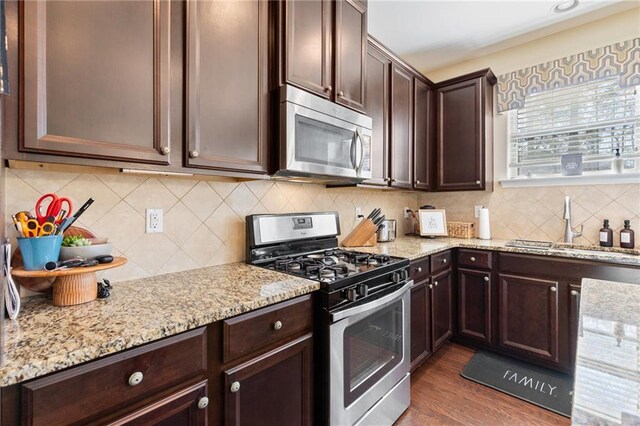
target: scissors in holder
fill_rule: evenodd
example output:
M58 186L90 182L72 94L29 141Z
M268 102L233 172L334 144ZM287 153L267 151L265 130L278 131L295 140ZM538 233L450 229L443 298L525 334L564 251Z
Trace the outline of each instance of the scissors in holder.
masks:
M55 230L55 226L53 222L49 221L45 221L44 223L40 224L36 219L30 218L24 215L19 215L18 219L21 225L23 233L25 237L36 237L52 235Z
M48 217L53 216L55 219L55 223L59 223L67 217L71 215L72 211L72 203L67 197L59 197L53 193L47 193L38 199L35 208L38 223L42 225L46 222ZM62 210L65 213L60 214ZM66 210L62 208L66 206Z

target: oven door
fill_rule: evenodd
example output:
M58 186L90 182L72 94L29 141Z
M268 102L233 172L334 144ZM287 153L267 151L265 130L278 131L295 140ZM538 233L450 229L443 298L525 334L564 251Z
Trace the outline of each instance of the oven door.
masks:
M329 327L330 365L330 383L329 416L331 425L353 425L398 384L409 373L410 367L409 351L410 345L410 288L413 282L409 281L387 295L377 295L376 299L361 305L331 314L332 321ZM407 407L401 407L400 413ZM408 394L406 403L408 407Z
M333 116L322 113L291 102L282 103L283 115L286 119L284 126L284 147L281 168L279 174L294 174L314 176L327 176L353 180L365 180L371 178L371 130Z

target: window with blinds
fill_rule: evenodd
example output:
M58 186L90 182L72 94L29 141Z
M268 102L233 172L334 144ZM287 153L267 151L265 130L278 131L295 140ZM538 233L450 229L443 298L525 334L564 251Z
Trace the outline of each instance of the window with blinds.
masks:
M638 94L640 86L634 87L620 87L617 76L529 95L525 98L524 107L511 112L509 152L509 165L510 177L561 175L561 158L563 154L583 153L583 173L596 172L606 173L611 168L616 149L620 149L620 153L624 160L626 169L633 169L640 156L640 98Z

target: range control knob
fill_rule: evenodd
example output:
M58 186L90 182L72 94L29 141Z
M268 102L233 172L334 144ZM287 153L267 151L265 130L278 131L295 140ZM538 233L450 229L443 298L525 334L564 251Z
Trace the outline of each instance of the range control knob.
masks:
M345 295L346 299L352 302L356 301L357 297L357 293L356 288L354 288L352 287L345 290Z
M396 272L394 272L391 277L392 282L395 283L399 283L400 281L400 274Z
M409 275L407 270L402 270L400 274L401 274L401 278L403 281L408 279Z
M366 297L368 294L368 286L365 284L361 284L357 286L357 291L358 295L362 297Z

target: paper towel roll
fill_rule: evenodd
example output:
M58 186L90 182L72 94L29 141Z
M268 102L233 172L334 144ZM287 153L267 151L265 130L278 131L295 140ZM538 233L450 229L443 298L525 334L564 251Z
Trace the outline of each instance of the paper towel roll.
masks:
M479 211L479 227L478 238L487 240L491 239L490 232L490 227L489 210L483 207Z

